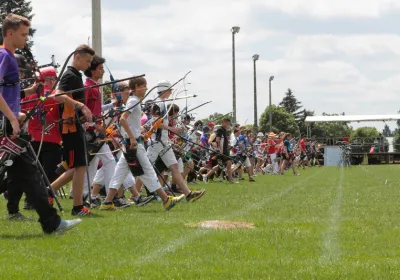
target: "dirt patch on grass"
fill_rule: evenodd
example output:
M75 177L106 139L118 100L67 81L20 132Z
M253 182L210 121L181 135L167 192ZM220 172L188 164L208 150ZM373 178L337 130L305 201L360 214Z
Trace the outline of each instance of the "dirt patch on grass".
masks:
M254 224L245 222L224 221L217 220L214 220L210 221L205 221L195 224L191 224L186 226L194 227L209 228L214 229L212 228L219 229L227 229L244 228L251 229L255 228Z

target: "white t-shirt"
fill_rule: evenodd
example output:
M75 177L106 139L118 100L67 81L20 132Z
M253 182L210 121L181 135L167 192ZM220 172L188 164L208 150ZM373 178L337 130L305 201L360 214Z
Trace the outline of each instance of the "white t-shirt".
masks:
M164 117L163 124L166 128L168 125L168 121L167 106L166 102L159 102L156 104L160 107L161 115L160 115L163 119ZM168 130L166 129L162 129L161 136L161 140L163 143L167 143L168 141ZM154 132L151 137L152 141L156 141L157 134L158 133ZM152 118L152 123L158 119L158 117L156 118ZM160 99L156 100L159 101L160 101Z
M140 105L135 105L141 102L140 101L139 98L133 95L128 98L125 109L126 107L130 113L127 119L128 125L130 129L133 133L136 139L137 138L141 136L141 124L142 110Z
M230 138L230 146L234 148L232 149L230 151L230 156L236 156L237 154L237 153L236 151L235 153L233 149L237 149L237 147L236 146L238 141L234 134L232 134Z

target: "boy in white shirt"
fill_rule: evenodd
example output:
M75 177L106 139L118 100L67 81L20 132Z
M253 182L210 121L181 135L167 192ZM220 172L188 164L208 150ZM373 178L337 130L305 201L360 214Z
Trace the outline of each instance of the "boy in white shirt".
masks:
M147 80L141 77L129 81L129 86L131 90L131 95L128 100L126 105L127 111L123 113L121 118L120 123L129 138L129 145L126 145L126 152L119 160L109 186L109 190L105 199L100 208L100 210L114 210L117 208L113 205L112 201L122 183L131 170L137 172L138 177L146 186L150 192L156 192L158 196L162 199L165 210L169 210L184 198L184 196L175 197L169 196L163 191L155 173L154 169L146 155L146 151L143 145L143 140L141 134L141 124L142 110L140 104L147 90ZM127 155L135 160L126 159Z

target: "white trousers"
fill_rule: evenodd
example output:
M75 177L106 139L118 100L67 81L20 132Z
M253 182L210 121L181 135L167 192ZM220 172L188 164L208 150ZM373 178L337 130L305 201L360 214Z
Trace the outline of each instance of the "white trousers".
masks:
M101 176L103 177L102 182L105 186L107 191L113 174L115 169L116 165L115 159L111 152L110 148L107 144L103 144L98 153L90 162L88 167L89 181L88 183L87 173L85 173L84 190L84 195L87 195L89 189L87 188L94 183L94 179L96 174L98 165L100 160L102 161L102 172ZM100 181L98 177L96 181Z
M145 174L138 176L140 179L150 192L154 192L161 187L156 174L146 154L146 151L143 144L138 144L137 151L137 157L140 164ZM110 188L115 189L119 189L120 185L126 179L127 175L131 173L130 169L124 156L122 155L119 160L117 164L109 186Z
M270 154L270 158L273 166L273 173L279 173L279 168L277 160L276 162L275 160L277 156L276 157L276 153L272 153L274 154Z
M161 158L164 163L167 167L169 167L174 164L177 164L177 160L174 153L173 152L172 148L168 147L166 143L166 147L164 147L161 143L157 142L149 146L147 151L147 155L150 161L154 164L158 157L160 153L162 154ZM168 151L164 152L164 149Z
M93 183L93 185L96 184L101 185L105 185L104 180L104 170L102 166L96 173ZM128 189L136 184L136 183L135 179L131 173L129 173L123 182L123 186L125 190ZM106 185L106 190L108 193L108 185Z
M184 171L184 166L182 158L179 158L178 161L178 168L180 173L183 173Z

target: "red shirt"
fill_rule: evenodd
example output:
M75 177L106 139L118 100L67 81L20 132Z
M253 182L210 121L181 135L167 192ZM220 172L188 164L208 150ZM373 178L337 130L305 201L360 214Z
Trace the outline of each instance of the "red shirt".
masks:
M301 151L304 152L306 151L306 147L304 139L301 139L299 143L300 147L301 147Z
M275 152L277 153L281 153L282 151L282 145L279 145L282 143L282 139L277 139L279 140L276 140Z
M101 93L99 88L93 88L89 89L85 89L85 101L86 105L89 109L92 112L93 116L100 118L101 116ZM92 86L97 84L96 82L89 78L87 78L84 84L85 87Z
M269 139L268 138L267 143L269 146L267 153L270 154L274 154L275 152L275 144L276 144L274 140L273 139Z
M55 124L53 128L50 129L48 134L44 134L43 141L57 144L61 144L61 137L58 124L53 121L59 120L60 116L59 109L59 105L53 98L49 98L44 101L44 108L47 112L46 119L46 125ZM29 120L28 129L29 134L33 136L33 141L41 141L42 130L43 128L38 115L35 114L33 118ZM35 106L36 102L32 102L30 103L24 104L20 107L24 113L30 110ZM24 101L31 100L37 98L37 94L31 94L31 95L22 99ZM51 88L45 87L44 92L47 92ZM44 96L42 91L41 96Z

